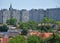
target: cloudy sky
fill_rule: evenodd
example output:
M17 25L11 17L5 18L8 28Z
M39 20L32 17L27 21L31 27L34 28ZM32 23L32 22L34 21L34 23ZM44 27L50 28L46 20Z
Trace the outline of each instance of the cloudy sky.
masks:
M49 8L53 8L60 7L60 0L0 0L0 9L8 9L11 3L13 5L11 6L15 9L20 9L18 10L23 9L28 9L28 10L33 8L36 9L42 9L43 8L44 9Z

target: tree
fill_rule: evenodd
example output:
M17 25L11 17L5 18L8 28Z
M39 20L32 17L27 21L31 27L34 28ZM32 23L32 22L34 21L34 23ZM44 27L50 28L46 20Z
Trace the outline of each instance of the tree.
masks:
M30 22L20 22L19 24L21 29L31 29L36 30L37 28L37 23L33 21L28 21Z
M56 21L56 23L58 26L58 30L60 30L60 21Z
M42 24L38 25L38 29L42 32L51 32L52 30L52 26L48 25L43 24L45 25L41 25L44 23L40 23Z
M60 38L59 34L53 33L53 35L46 39L46 43L60 43Z
M27 43L27 39L22 35L14 37L7 43Z
M28 22L23 23L25 22L20 22L19 25L20 29L23 29L28 30L29 28Z
M27 35L28 31L29 30L24 29L21 31L21 35Z
M35 35L31 36L29 36L28 39L28 43L42 43L42 40L40 39L41 38Z
M60 26L60 21L56 21L56 24Z
M37 29L37 23L34 21L29 21L28 24L30 29L35 30Z
M0 31L3 32L7 32L8 28L6 24L2 24L4 25L0 26Z
M44 17L42 21L44 23L54 23L56 22L52 19L47 17Z
M40 24L42 25L37 28L40 28L41 32L43 31L47 32L51 32L53 27L52 28L52 24L55 24L55 21L53 19L46 17L45 16Z
M15 18L11 18L9 19L5 22L9 25L16 25L17 20Z

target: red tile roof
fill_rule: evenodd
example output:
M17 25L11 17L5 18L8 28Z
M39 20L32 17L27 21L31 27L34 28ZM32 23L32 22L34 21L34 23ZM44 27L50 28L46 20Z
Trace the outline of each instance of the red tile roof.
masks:
M54 34L52 33L46 33L34 32L30 32L30 35L36 35L45 39L46 38L50 37L50 36Z
M5 43L11 39L8 38L1 38L1 43Z

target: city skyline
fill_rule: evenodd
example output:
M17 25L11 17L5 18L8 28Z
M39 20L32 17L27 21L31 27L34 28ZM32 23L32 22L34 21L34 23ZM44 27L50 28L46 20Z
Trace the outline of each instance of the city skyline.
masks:
M0 9L9 9L10 4L12 4L13 8L16 9L20 9L18 10L25 9L29 10L32 9L42 9L53 8L60 7L60 1L58 0L24 0L26 1L22 0L0 0Z

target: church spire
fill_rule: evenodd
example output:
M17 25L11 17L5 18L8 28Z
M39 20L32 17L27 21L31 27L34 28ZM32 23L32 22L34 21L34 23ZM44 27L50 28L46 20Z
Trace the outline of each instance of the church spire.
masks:
M9 10L12 10L12 4L10 4L10 6Z
M10 4L10 8L12 8L12 4Z
M11 11L13 11L12 4L10 4L10 9L9 7L10 15L11 19L13 16L12 17L13 12Z

